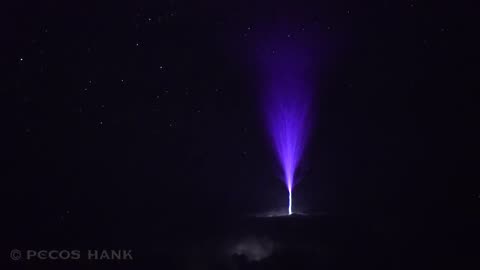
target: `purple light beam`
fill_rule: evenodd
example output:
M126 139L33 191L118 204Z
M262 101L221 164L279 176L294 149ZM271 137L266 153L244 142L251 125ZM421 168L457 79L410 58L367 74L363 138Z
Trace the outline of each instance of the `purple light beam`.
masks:
M310 128L310 118L312 95L310 69L311 64L305 48L291 41L282 41L280 48L278 45L263 53L262 62L261 66L263 70L264 82L264 106L268 131L273 143L277 158L282 168L283 172L282 180L283 180L289 193L289 202L288 213L292 215L292 194L294 186L298 183L295 173L303 154L307 140L308 131Z

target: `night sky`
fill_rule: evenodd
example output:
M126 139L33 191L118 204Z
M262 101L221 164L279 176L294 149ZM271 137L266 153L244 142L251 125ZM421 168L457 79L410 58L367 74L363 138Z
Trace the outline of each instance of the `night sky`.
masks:
M473 94L478 88L478 43L473 41L478 32L474 27L473 6L444 1L293 1L287 3L272 1L170 1L78 1L10 1L2 11L2 105L2 188L8 232L5 248L58 247L129 247L146 256L154 248L163 249L151 236L173 243L188 231L201 233L217 229L239 216L286 207L287 191L279 178L280 168L263 122L260 81L255 52L272 33L285 39L306 41L315 53L314 122L299 170L302 179L295 189L296 207L305 211L354 216L374 216L386 224L394 224L408 216L407 228L439 222L435 230L460 231L474 226L466 216L479 213L480 191L478 180L478 123L478 101Z

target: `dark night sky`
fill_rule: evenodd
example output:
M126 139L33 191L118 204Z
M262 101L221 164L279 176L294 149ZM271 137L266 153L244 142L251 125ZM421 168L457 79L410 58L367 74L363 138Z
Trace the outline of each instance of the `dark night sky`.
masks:
M357 215L432 215L447 212L454 216L460 213L478 211L480 191L475 170L478 165L472 158L477 151L478 100L471 94L478 86L473 67L478 49L473 39L473 7L445 1L294 1L288 4L257 1L213 2L206 4L201 1L130 1L106 3L55 1L11 1L2 18L2 63L5 67L1 90L5 121L2 125L2 189L5 194L12 245L35 245L39 243L89 243L110 239L130 228L141 231L141 237L123 233L125 239L141 238L153 232L192 226L190 216L198 217L198 223L210 227L209 218L230 217L284 206L286 198L285 188L278 178L278 166L262 122L258 100L259 84L250 50L253 44L271 31L287 35L308 37L312 43L325 45L320 58L315 101L315 125L300 169L304 178L295 191L298 205L308 210Z

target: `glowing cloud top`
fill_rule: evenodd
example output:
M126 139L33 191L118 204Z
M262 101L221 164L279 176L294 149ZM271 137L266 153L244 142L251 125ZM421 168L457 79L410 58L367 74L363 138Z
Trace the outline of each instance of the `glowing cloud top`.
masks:
M310 118L312 95L310 69L310 59L306 53L307 49L292 41L283 41L281 46L273 46L269 51L264 51L261 60L262 74L264 83L263 88L264 92L263 107L264 107L268 131L273 143L276 154L283 171L283 180L289 192L289 214L293 213L291 209L292 201L291 195L294 187L298 181L295 176L295 173L303 154L310 125Z

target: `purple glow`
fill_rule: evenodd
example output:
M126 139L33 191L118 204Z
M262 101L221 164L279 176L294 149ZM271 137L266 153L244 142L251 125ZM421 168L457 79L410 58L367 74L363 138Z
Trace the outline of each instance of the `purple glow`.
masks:
M270 112L268 118L268 126L271 137L272 137L278 160L281 164L283 170L285 183L290 193L295 185L295 172L302 155L305 145L308 112L309 110L309 100L305 100L299 91L295 91L296 87L288 84L277 85L278 88L285 87L276 91L277 95L272 102L270 106Z
M283 171L282 179L287 187L289 194L289 214L291 214L292 198L292 192L294 187L298 180L295 176L296 170L302 157L307 139L308 131L310 127L310 116L312 96L310 69L310 59L307 55L306 48L292 41L284 41L275 43L283 46L274 46L263 52L261 66L263 70L264 88L264 106L268 131L273 143L276 154Z

